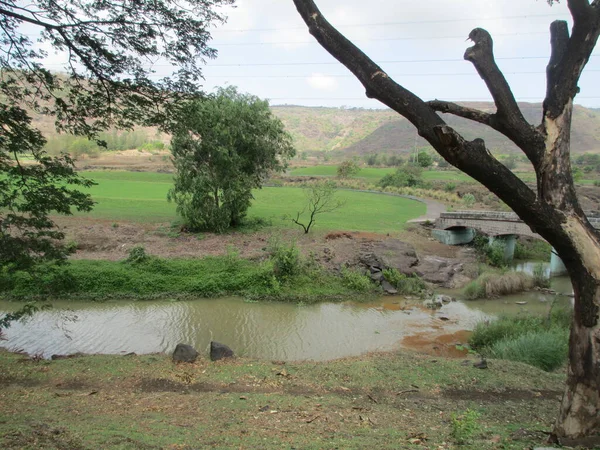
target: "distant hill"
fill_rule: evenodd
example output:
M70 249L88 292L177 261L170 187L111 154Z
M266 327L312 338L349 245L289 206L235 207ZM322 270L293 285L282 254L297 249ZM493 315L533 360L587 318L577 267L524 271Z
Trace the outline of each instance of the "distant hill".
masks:
M408 153L415 147L428 146L426 141L416 135L415 129L407 120L390 110L345 109L335 108L290 106L275 106L271 109L284 123L293 137L298 151L343 153L349 156L362 155L375 152L382 153ZM600 110L575 105L572 135L572 153L600 152ZM517 147L506 138L489 127L453 116L444 115L444 119L467 139L482 138L490 149L503 153L508 153L518 151ZM542 104L521 103L520 106L527 120L538 125L541 119ZM464 105L490 112L495 110L493 103L464 103Z

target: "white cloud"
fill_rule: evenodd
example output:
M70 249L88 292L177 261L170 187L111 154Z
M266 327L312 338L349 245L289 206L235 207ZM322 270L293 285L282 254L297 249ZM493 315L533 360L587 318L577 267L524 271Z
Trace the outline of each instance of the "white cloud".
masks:
M330 91L337 89L338 85L338 81L333 77L317 73L313 73L310 77L306 78L307 83L312 87L319 90Z

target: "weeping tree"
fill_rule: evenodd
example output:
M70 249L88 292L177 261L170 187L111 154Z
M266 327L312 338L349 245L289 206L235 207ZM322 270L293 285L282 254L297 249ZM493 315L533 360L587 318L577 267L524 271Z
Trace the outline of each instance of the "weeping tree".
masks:
M600 445L600 235L590 224L579 203L575 190L570 162L570 134L574 99L579 91L578 80L596 44L600 31L600 0L566 0L574 21L570 31L566 21L555 21L550 26L551 55L547 67L547 85L541 124L531 124L527 122L506 79L495 62L492 37L485 29L475 28L468 37L474 44L465 51L464 58L472 64L488 87L496 106L494 114L442 100L425 101L395 81L363 52L334 28L321 13L313 0L293 0L310 32L327 51L350 70L365 87L367 97L377 99L409 120L419 132L446 161L480 182L512 208L531 229L541 235L555 248L567 267L574 288L575 304L570 339L569 364L566 389L554 429L554 436L563 443ZM467 140L445 122L440 113L451 114L486 125L503 134L518 146L531 162L537 176L537 187L533 190L493 156L482 139Z

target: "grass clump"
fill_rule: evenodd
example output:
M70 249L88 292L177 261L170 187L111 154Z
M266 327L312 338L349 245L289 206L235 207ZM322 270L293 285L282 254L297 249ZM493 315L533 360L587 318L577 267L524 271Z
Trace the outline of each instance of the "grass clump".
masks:
M461 414L451 414L451 437L457 444L462 445L470 441L473 436L481 429L478 421L481 415L476 411L468 409Z
M546 371L551 371L560 367L566 362L568 355L568 330L555 328L553 329L538 331L531 331L512 339L501 340L493 345L489 350L491 357L499 359L505 359L522 362L539 368Z
M360 292L365 292L373 289L373 284L370 278L362 271L351 269L346 267L342 267L341 272L342 279L345 286L355 291Z
M502 316L493 322L480 322L475 328L469 340L471 348L488 357L522 362L539 368L546 371L551 371L560 367L566 362L568 355L568 340L569 330L572 314L570 310L562 308L552 308L546 317L535 316L528 314L513 316Z
M485 272L476 279L471 282L464 288L463 293L464 297L469 300L473 300L483 298L490 298L522 292L526 290L531 289L534 285L533 277L527 274L518 272L507 271L503 273Z
M396 268L389 268L384 270L383 274L385 278L390 284L396 288L400 294L407 295L421 295L427 288L426 284L417 274L407 275L400 273Z
M533 270L533 280L534 286L542 288L550 288L551 283L550 282L550 278L545 269L544 265L540 263L535 266Z

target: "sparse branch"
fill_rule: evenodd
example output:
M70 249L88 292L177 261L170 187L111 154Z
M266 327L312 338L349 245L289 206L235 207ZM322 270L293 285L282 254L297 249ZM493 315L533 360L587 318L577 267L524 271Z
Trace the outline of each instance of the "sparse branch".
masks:
M568 5L574 20L571 36L569 37L566 22L555 22L550 26L552 55L547 70L547 88L546 97L544 101L545 115L552 119L559 117L563 112L567 104L572 101L579 91L578 82L584 68L587 63L600 35L600 2L595 1L590 5L589 0L569 0Z
M538 147L531 143L540 141L541 137L536 131L525 119L517 103L513 93L506 79L496 63L493 52L493 41L490 33L481 28L475 28L469 35L469 39L473 41L474 45L466 50L463 58L472 63L481 77L485 82L497 108L497 112L494 116L494 128L516 143L526 154L533 164L537 163L540 157Z
M432 101L427 102L428 105L436 111L443 113L451 114L460 117L480 123L492 126L494 115L472 108L462 106L455 103L436 99Z
M591 8L590 4L588 0L568 0L567 5L571 13L574 18L583 18L590 13Z

